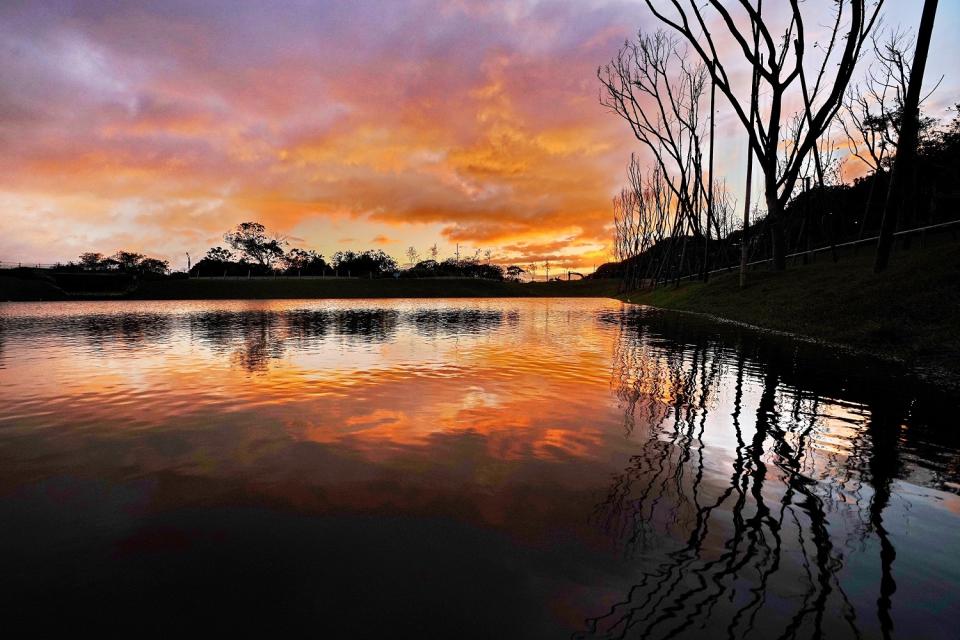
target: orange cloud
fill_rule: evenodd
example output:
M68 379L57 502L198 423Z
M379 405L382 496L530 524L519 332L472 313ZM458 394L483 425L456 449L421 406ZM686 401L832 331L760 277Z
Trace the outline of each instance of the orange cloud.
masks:
M551 254L571 264L606 242L609 194L617 184L629 140L595 102L594 70L632 26L623 17L628 7L533 6L493 12L479 3L426 2L401 10L391 4L307 5L265 18L262 9L213 3L202 9L174 6L160 13L153 5L133 3L107 11L95 2L80 5L71 17L20 7L1 11L0 42L19 54L5 58L0 105L0 137L6 148L0 163L0 216L30 218L0 241L0 254L9 259L67 260L81 250L113 250L120 245L168 257L203 252L228 226L253 218L328 255L338 248L331 238L373 237L373 244L429 245L436 241L492 249L505 259L549 252L497 249L522 243L571 241Z

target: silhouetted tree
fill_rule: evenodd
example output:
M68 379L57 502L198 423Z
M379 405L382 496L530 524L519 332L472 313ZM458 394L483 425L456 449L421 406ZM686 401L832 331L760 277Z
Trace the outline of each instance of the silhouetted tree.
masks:
M135 272L140 264L146 256L140 253L124 251L116 251L110 259L114 262L117 268L122 271L129 272Z
M233 261L233 253L229 250L219 246L208 249L204 259L214 262L220 262L224 263Z
M707 210L707 191L703 182L702 143L705 134L700 117L708 73L702 64L688 65L686 51L680 48L676 39L660 30L651 35L640 33L635 41L626 43L611 62L598 70L598 76L604 86L601 102L628 122L635 136L650 152L665 184L676 198L676 210L673 217L671 237L702 236L707 225L700 219Z
M717 88L725 95L749 136L750 147L756 155L763 175L774 268L780 270L786 269L786 248L783 210L793 194L804 161L837 113L863 47L878 17L883 0L877 0L869 8L867 0L838 0L834 1L834 18L825 35L820 33L815 47L823 56L819 63L807 59L808 43L805 16L798 1L792 0L788 25L780 35L772 29L762 14L762 4L755 7L747 0L741 0L735 16L722 0L708 0L705 4L691 1L687 7L678 0L670 0L671 11L660 8L661 2L645 0L648 7L659 20L683 36L710 71ZM762 86L760 92L752 92L747 105L737 95L719 51L737 51L758 73ZM718 46L716 37L707 26L714 21L704 13L707 7L712 8L735 47L729 48ZM803 98L800 116L789 116L790 92L797 82ZM755 32L764 45L759 52L751 46ZM764 110L756 108L760 94L764 99ZM804 3L808 14L820 9ZM798 124L795 128L787 125L792 119ZM753 111L759 115L755 122L750 115ZM814 70L815 76L807 78L808 70Z
M522 275L527 272L521 267L516 265L509 265L505 270L506 279L511 281L518 282L522 279Z
M419 260L419 254L416 248L412 245L407 248L406 253L406 257L408 258L408 262L411 267L415 266Z
M877 174L884 174L888 169L897 147L900 134L899 129L909 82L913 52L913 42L904 31L893 28L882 42L874 36L873 43L875 62L869 69L865 83L852 86L848 91L844 103L844 112L841 123L847 136L849 152ZM863 237L869 225L876 189L881 181L873 179L864 209L859 236ZM931 131L936 120L920 115L920 139ZM921 104L932 94L933 90L921 99Z
M285 266L288 273L299 275L324 275L328 267L322 255L313 250L306 250L298 248L293 248L288 251L283 260Z
M876 252L874 271L880 273L886 269L892 247L893 235L898 219L902 215L906 200L911 194L908 185L915 167L919 143L920 123L919 111L920 95L938 0L925 0L917 40L907 93L904 101L897 155L894 164Z
M362 277L376 277L397 271L397 263L393 258L381 250L368 250L363 252L345 251L339 251L334 254L332 264L340 276L347 275Z
M104 256L100 253L90 252L82 253L79 257L79 263L84 269L91 270L96 270L100 268L104 260Z
M137 270L140 274L152 276L159 276L166 275L169 271L169 265L168 261L154 258L143 258L137 266Z
M265 268L272 268L274 264L283 258L284 254L283 248L287 243L284 239L278 236L269 237L263 224L252 222L244 222L225 234L224 238L230 247L239 252L241 256Z

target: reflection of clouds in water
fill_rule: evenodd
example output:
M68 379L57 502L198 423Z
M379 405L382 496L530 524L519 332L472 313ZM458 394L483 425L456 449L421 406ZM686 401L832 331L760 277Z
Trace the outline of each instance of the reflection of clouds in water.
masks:
M400 448L417 456L433 457L433 438L441 433L451 437L470 437L482 443L492 465L503 461L556 460L594 457L605 444L601 429L584 423L582 414L558 403L555 394L546 392L538 396L511 396L508 388L493 381L483 385L470 384L470 379L481 380L487 379L489 363L463 370L460 379L427 378L399 376L392 370L370 373L357 382L348 395L339 397L336 403L324 404L322 413L312 418L300 418L287 424L288 433L298 440L340 444L362 452L370 458L381 460Z
M465 408L478 408L489 407L494 408L502 406L501 398L499 394L485 390L484 388L477 386L471 386L465 390L461 404Z
M541 612L548 601L576 626L589 614L593 636L742 635L808 637L821 627L825 634L880 636L891 627L925 629L908 611L925 596L910 570L948 581L956 573L946 534L932 534L929 527L906 529L906 511L936 513L947 526L957 522L937 490L956 487L958 436L947 428L956 408L906 381L816 349L730 327L597 301L502 301L253 302L179 303L163 312L158 304L118 305L131 317L98 325L92 308L30 321L4 317L1 337L18 368L11 392L24 401L0 407L0 419L18 427L1 431L0 454L7 477L36 478L80 471L95 476L150 478L164 488L149 499L158 513L196 504L256 505L296 515L368 514L374 530L384 514L447 519L524 540L516 560L527 589L546 589L531 600ZM424 567L438 561L427 554L416 562ZM929 548L945 548L936 564Z

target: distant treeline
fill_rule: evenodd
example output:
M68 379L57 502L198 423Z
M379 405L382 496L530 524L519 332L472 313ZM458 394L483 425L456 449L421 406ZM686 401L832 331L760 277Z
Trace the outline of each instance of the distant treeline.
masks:
M500 265L482 262L473 258L457 259L452 257L441 261L430 259L419 261L411 267L400 269L395 259L381 250L349 251L337 251L329 262L320 254L312 250L292 249L274 264L268 266L248 260L246 256L236 257L221 247L215 247L209 251L205 257L190 268L190 277L241 277L275 275L317 277L315 276L378 278L383 277L418 278L445 277L469 277L499 280L519 280L524 270L514 266L505 268Z
M282 274L288 276L330 276L372 278L389 277L463 277L502 280L519 280L525 270L517 266L503 267L482 259L479 254L468 258L448 258L441 261L434 258L419 261L417 252L411 247L407 252L410 262L407 268L401 269L395 259L382 250L338 251L328 260L321 254L311 249L293 248L285 249L287 242L281 235L269 235L263 224L245 221L223 236L228 247L217 246L210 249L202 259L190 268L189 274L193 277L238 277ZM434 246L431 253L436 256L438 250Z
M152 258L140 253L121 250L108 257L100 253L90 252L81 254L77 261L54 266L53 270L58 272L75 273L110 273L135 277L146 277L151 278L162 277L168 274L170 270L168 261L156 258Z
M505 267L490 262L490 252L482 259L479 252L470 258L452 257L438 261L436 246L432 247L430 259L421 260L413 247L407 250L409 265L402 270L395 259L382 250L338 251L328 260L317 251L300 248L287 248L288 241L280 235L268 233L264 225L257 222L243 222L223 235L226 246L211 247L202 259L191 265L188 272L170 273L169 262L130 251L119 251L110 256L92 252L82 254L77 261L54 267L57 272L121 274L137 278L190 277L330 276L372 278L390 277L407 278L456 277L519 281L527 270L515 265Z

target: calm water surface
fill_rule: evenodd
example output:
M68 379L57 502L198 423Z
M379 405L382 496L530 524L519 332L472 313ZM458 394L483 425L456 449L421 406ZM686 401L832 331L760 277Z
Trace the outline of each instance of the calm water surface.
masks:
M127 633L167 630L309 630L311 636L568 637L955 638L960 617L960 441L956 398L917 383L888 366L735 327L597 300L428 300L406 301L129 302L0 304L0 608L5 625L117 627Z

